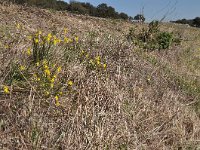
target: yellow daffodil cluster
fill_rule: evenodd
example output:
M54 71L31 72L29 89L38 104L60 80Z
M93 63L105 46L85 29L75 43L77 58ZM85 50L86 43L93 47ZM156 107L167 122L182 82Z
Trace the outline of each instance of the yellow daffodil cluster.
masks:
M59 85L58 80L56 80L59 74L62 70L62 67L55 64L51 64L48 60L44 59L43 61L39 62L38 61L35 65L37 68L37 73L35 73L33 74L33 78L35 82L40 90L42 89L44 97L49 97L53 95L54 95L55 99L55 105L58 106L60 105L59 98L62 94L62 91L59 90L59 92L55 92L55 88L57 91L57 86Z
M60 106L59 97L63 95L63 91L62 93L61 91L57 93L55 97L55 104L58 108Z
M72 39L65 37L64 39L64 43L67 44L72 42Z
M89 55L86 51L82 50L80 54L80 60L83 62L88 62L89 65L91 69L99 69L103 68L105 71L107 67L107 64L102 62L101 57L99 56L93 57Z
M61 43L61 40L54 35L53 38L53 42L54 46L55 46L60 43Z
M65 37L64 35L63 39L59 38L55 35L52 35L52 33L48 33L47 36L43 36L42 33L42 31L38 31L34 36L34 43L37 44L42 44L42 45L46 43L47 44L54 44L52 45L56 46L62 42L66 44L74 42L72 41L74 40L70 38L66 36L67 32L67 30L65 27L64 31ZM74 39L75 42L78 43L79 39L78 36L75 36Z

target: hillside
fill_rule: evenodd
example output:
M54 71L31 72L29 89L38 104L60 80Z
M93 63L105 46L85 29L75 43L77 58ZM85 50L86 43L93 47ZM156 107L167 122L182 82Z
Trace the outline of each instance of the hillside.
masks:
M76 150L88 149L111 150L115 149L124 150L142 149L151 150L171 149L184 150L195 150L200 148L200 29L171 23L160 23L160 30L173 33L181 38L181 43L173 45L169 49L153 50L146 50L126 38L132 28L141 33L143 27L147 28L148 24L139 24L118 20L97 18L50 10L14 5L0 4L0 11L0 111L0 149L28 149Z

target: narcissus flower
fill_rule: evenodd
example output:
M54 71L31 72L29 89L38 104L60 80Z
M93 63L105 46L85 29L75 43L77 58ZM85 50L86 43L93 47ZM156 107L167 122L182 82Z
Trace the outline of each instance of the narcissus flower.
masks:
M39 43L39 39L35 38L37 39L34 40L36 44Z
M21 70L19 71L23 71L27 68L26 67L22 65L22 67L21 65L19 69Z
M16 25L17 30L18 29L22 28L21 27L19 23Z
M74 85L73 84L73 83L70 79L68 82L69 87L70 86Z
M32 55L31 54L31 48L28 48L26 53L27 53L28 56Z
M50 76L50 70L49 69L45 69L44 71L45 75Z
M59 98L57 94L55 97L55 104L57 107L60 106Z
M57 69L58 74L61 70L62 69L60 65Z
M5 94L9 94L10 92L8 86L4 86L3 89Z
M107 65L108 64L103 64L103 68L106 69Z
M74 40L78 43L79 38L77 37L75 37Z

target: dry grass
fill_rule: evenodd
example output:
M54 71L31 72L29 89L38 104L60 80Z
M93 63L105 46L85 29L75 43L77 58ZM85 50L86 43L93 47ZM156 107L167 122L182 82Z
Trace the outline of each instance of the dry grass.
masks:
M64 12L50 12L52 11L13 5L6 5L0 4L0 63L1 67L0 74L0 85L4 85L8 75L12 70L12 63L18 61L21 63L29 64L30 60L23 55L25 50L32 44L25 38L39 29L46 33L54 31L61 35L64 27L68 28L68 36L78 35L80 40L80 49L74 48L74 52L69 52L69 59L61 58L64 47L60 44L53 49L53 56L50 62L55 62L63 67L58 80L63 83L64 94L58 98L62 106L56 106L53 95L47 98L43 97L40 92L36 88L35 84L28 78L24 81L14 83L9 86L10 94L5 94L2 89L0 96L0 149L49 149L56 150L67 149L71 150L78 149L103 149L108 150L112 149L127 150L137 149L158 150L162 149L193 150L200 148L200 122L197 103L200 99L199 85L199 74L200 70L199 66L193 64L198 63L199 55L198 44L200 32L199 29L192 28L188 28L167 24L163 24L163 30L172 30L175 32L180 32L184 39L181 46L175 47L167 52L144 52L140 49L127 41L125 36L128 32L129 27L134 26L130 23L75 15ZM81 49L87 51L91 57L99 56L107 63L107 70L95 69L88 69L87 60L83 63L79 61L78 56ZM66 84L68 80L73 80L73 86L69 88ZM24 29L16 30L16 23L19 23ZM10 47L5 48L6 44ZM197 106L195 110L193 105ZM186 82L188 86L185 88Z

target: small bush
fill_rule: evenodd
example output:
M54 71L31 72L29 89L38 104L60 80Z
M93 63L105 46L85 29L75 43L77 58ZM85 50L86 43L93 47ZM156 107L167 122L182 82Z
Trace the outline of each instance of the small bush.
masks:
M142 48L145 49L151 50L162 49L168 49L172 44L177 43L175 44L180 44L180 39L178 38L174 38L174 34L169 32L161 32L159 28L159 22L157 21L153 21L149 24L148 28L142 28L142 30L138 33L136 33L136 29L134 28L130 28L129 32L127 36L128 41L130 41Z
M157 37L157 41L159 46L159 49L168 49L172 43L173 41L173 37L172 33L164 32L160 32L162 33L159 33Z

